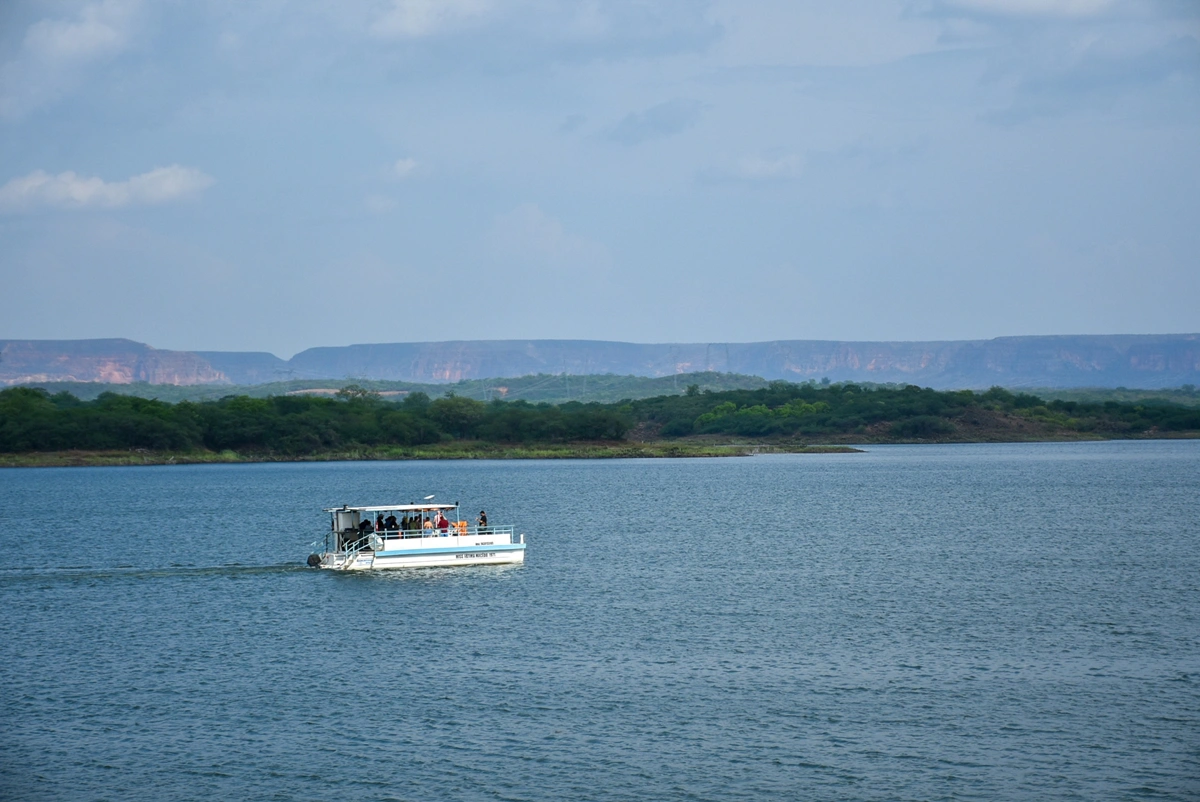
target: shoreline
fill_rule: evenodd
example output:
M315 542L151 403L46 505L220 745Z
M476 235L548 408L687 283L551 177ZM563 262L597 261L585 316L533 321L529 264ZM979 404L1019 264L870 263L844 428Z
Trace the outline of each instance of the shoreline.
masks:
M875 445L921 445L1089 442L1139 440L1198 440L1194 433L1151 437L1106 437L1086 436L1042 438L902 440L858 440L846 443L805 444L769 442L692 442L662 441L609 443L509 445L475 443L467 446L385 447L340 450L298 455L257 452L158 452L141 449L118 451L86 451L78 450L0 454L0 468L135 466L288 462L463 460L714 458L752 456L762 454L841 454L864 453L865 448Z
M757 443L709 444L656 443L623 443L619 445L564 445L500 446L463 448L415 447L391 447L323 452L301 455L225 451L221 452L155 452L147 450L121 451L70 451L0 454L0 468L123 466L205 464L241 464L271 462L398 461L437 460L469 460L683 458L741 457L769 453L862 453L862 449L847 445L796 445Z

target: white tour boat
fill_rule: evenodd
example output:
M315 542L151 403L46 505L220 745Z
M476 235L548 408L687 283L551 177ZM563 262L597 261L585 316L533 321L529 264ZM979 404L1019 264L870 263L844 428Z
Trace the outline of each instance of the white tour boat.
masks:
M324 539L313 542L308 566L337 570L361 570L465 565L523 563L525 549L524 534L515 535L513 526L471 525L461 517L459 505L425 503L376 506L345 506L324 509L331 517L331 526Z

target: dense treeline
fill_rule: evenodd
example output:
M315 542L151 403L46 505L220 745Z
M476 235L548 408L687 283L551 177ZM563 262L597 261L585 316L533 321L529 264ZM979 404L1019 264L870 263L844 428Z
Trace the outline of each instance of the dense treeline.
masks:
M451 394L435 400L423 393L412 393L400 402L383 401L378 395L351 385L332 398L306 396L228 397L216 401L171 403L108 393L86 403L65 392L52 395L41 389L13 388L0 392L0 452L139 449L164 451L226 450L301 455L358 447L413 446L459 440L504 443L552 443L622 440L635 425L641 436L672 438L704 434L749 437L816 437L873 440L1005 439L1005 432L1022 431L1025 436L1083 433L1116 437L1200 431L1200 410L1171 404L1087 403L1044 399L996 388L980 394L969 391L943 392L913 387L773 382L763 389L708 392L691 385L685 394L611 404L573 402L560 405L497 401L487 403Z
M266 450L295 455L360 446L433 444L448 439L474 439L516 443L622 439L629 427L626 416L597 404L534 405L523 402L484 402L453 396L432 400L424 393L413 393L399 403L386 403L373 394L354 388L343 390L336 399L305 396L280 396L260 399L236 396L210 402L176 404L108 393L86 403L64 392L52 396L38 389L14 388L0 392L0 451L104 450L134 448L179 451L202 449L262 451Z
M1073 401L1049 401L1024 393L1015 394L998 387L981 394L970 391L940 391L914 386L863 386L851 383L831 384L772 382L767 388L708 394L690 386L685 396L663 397L634 402L627 407L636 418L660 424L663 437L675 437L696 434L732 434L758 437L808 435L858 435L881 439L944 439L962 431L1011 426L1014 418L1043 428L1113 436L1127 436L1156 430L1166 432L1200 430L1200 410L1169 404L1084 403Z

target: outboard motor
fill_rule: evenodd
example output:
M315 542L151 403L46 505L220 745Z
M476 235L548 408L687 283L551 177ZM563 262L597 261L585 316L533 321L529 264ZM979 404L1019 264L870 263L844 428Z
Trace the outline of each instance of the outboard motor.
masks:
M322 559L320 555L313 553L307 559L307 565L310 567L318 567L321 565Z

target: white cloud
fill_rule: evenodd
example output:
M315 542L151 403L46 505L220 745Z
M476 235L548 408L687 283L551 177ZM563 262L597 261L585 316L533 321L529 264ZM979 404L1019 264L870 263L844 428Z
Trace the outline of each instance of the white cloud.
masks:
M740 182L771 182L792 180L800 176L804 167L804 159L795 153L775 153L766 155L754 154L721 163L701 173L698 177L703 181L715 183Z
M371 30L375 35L386 38L416 38L428 36L467 24L484 16L491 10L491 2L487 0L392 0L391 8L374 22Z
M120 52L127 46L129 39L129 23L135 4L126 0L106 0L84 6L76 18L65 20L44 19L30 26L26 33L24 45L29 52L46 61L85 60Z
M404 179L410 176L418 166L418 162L411 158L401 158L394 163L393 168L393 172L396 178Z
M777 157L748 156L738 160L734 167L733 176L747 180L771 180L798 177L802 167L802 160L796 154L788 154Z
M642 0L403 0L388 0L382 12L372 16L365 26L373 36L383 40L409 42L437 39L451 40L462 35L472 37L470 48L453 55L451 63L460 67L465 64L492 65L496 63L529 65L553 61L590 61L598 57L612 59L638 55L659 55L707 48L719 35L719 26L707 18L708 0L656 0L652 4Z
M53 175L37 170L25 176L12 179L0 188L0 209L16 211L41 207L64 208L115 208L133 205L155 205L180 199L200 192L214 183L214 179L199 170L178 165L157 168L124 181L107 182L97 177L85 177L69 171Z
M947 5L971 12L1007 16L1078 17L1094 16L1110 9L1114 5L1113 0L943 0Z
M913 0L898 3L893 0L846 0L820 3L773 0L748 3L743 0L713 0L711 17L722 26L723 33L716 47L716 55L722 65L786 65L863 66L884 64L909 56L937 49L938 26L917 14L905 12L906 6L918 7Z
M71 89L83 76L87 67L120 54L130 46L141 0L101 0L84 4L76 15L69 18L41 19L26 30L19 53L0 68L0 114L9 118L17 117L53 101Z
M394 198L379 194L369 194L364 200L364 208L369 212L373 214L386 214L395 210L398 205Z
M608 254L603 245L583 237L572 234L565 229L561 222L542 211L536 204L527 203L497 217L491 233L493 243L499 251L523 260L532 260L551 267L590 266L607 262Z

